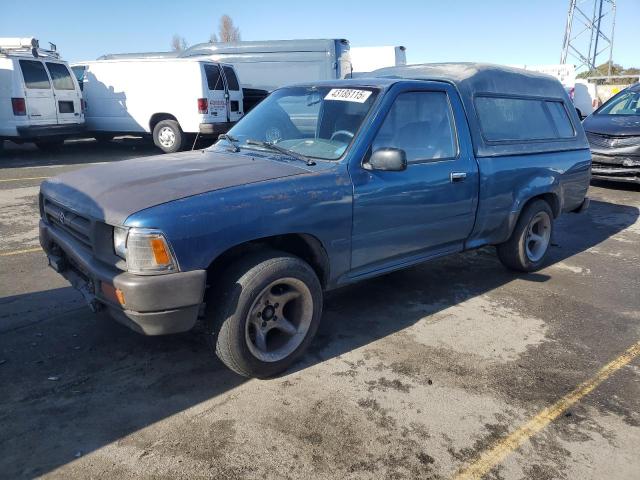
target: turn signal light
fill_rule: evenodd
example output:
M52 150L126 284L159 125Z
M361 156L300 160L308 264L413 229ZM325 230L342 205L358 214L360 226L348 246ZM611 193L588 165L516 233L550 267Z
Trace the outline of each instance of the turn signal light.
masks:
M125 300L124 293L119 289L108 283L103 282L101 285L102 292L107 298L113 301L117 301L121 305L125 306Z
M25 98L13 98L11 99L12 103L13 113L16 116L26 116L26 103Z
M170 257L168 253L163 239L159 238L151 238L150 242L155 260L158 265L163 265L171 263Z

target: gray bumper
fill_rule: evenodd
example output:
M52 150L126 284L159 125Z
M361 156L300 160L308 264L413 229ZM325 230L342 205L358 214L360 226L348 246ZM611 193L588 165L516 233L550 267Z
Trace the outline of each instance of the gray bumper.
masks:
M202 270L147 276L134 275L117 269L94 258L90 250L81 245L66 233L56 229L41 220L39 225L40 243L47 255L51 267L67 279L74 287L80 291L92 310L106 309L113 318L139 332L148 335L157 335L183 332L192 328L196 323L204 295L206 280L206 271ZM109 295L110 287L120 289L126 302L122 306L114 297Z
M216 136L220 134L225 133L236 124L233 122L223 122L221 123L201 123L199 126L199 131L201 135L211 135Z
M592 151L592 178L599 179L623 182L640 183L640 155L636 155L632 156L624 154L614 155L604 155L597 151Z

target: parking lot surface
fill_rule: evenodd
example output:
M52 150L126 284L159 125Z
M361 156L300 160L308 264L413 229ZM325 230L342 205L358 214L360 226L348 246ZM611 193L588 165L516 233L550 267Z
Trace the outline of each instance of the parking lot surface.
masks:
M100 315L91 314L78 293L49 268L37 240L37 189L44 178L91 163L116 161L156 152L147 142L123 138L105 147L91 142L72 142L57 154L44 154L29 146L4 148L0 161L0 478L101 478L399 478L586 479L640 479L640 189L632 186L601 184L590 188L591 207L584 215L566 215L560 218L546 268L536 273L518 275L503 269L491 247L447 258L331 292L326 298L323 321L311 349L290 372L271 380L246 380L227 370L208 349L202 332L162 337L144 337Z

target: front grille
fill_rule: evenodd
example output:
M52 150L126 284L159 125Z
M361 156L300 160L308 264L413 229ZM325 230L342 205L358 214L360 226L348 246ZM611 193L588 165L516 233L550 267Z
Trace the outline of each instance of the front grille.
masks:
M633 146L640 146L640 136L611 136L589 132L587 132L587 138L591 146L606 148L613 148Z
M91 222L88 218L78 214L63 206L45 197L44 200L43 208L46 221L55 227L69 234L87 247L91 249Z

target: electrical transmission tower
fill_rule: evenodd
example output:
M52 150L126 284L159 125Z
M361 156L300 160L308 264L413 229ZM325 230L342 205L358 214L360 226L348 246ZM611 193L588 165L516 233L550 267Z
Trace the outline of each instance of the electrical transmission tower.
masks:
M608 60L609 70L607 74L611 75L611 65L615 24L616 0L569 0L569 6L561 59L562 64L568 63L566 59L570 56L577 60L576 70L586 67L588 71L595 70L599 63L603 63L603 59Z

